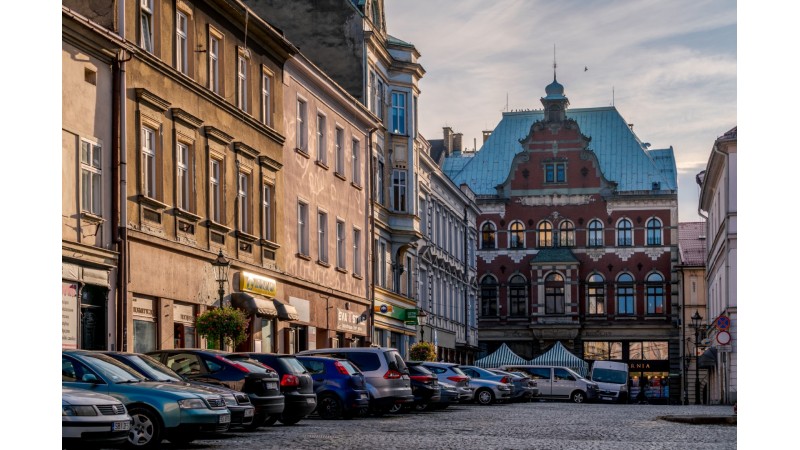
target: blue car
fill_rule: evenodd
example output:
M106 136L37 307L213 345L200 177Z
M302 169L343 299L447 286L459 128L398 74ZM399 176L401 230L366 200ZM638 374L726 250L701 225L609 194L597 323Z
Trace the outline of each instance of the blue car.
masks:
M346 359L316 356L297 356L297 360L305 367L313 380L314 391L317 396L317 404L316 411L318 416L323 419L351 418L367 411L369 404L369 397L364 376L359 370Z
M131 368L117 360L99 352L80 350L64 350L62 354L62 387L82 389L112 396L123 403L133 421L128 437L128 445L137 448L157 447L164 438L174 443L187 443L200 437L208 437L207 433L220 433L229 430L231 415L221 396L204 392L191 387L150 381Z

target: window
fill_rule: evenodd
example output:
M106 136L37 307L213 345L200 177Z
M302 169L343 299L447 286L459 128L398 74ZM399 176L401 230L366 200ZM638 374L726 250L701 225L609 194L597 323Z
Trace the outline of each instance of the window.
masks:
M572 222L568 220L562 221L559 227L559 247L573 247L575 244L575 228Z
M486 317L494 317L498 316L498 307L497 303L498 297L498 284L496 279L492 276L488 274L481 282L481 316Z
M481 229L481 249L496 249L496 230L495 225L491 222L485 222Z
M410 255L406 255L406 265L405 269L406 281L406 297L412 297L413 283L413 276L412 259Z
M584 359L591 360L622 360L622 342L614 341L609 342L591 341L586 341L584 344Z
M221 56L221 50L220 39L216 36L209 34L208 65L209 89L215 93L220 94L220 69L219 71Z
M178 143L176 148L177 170L176 179L177 207L186 210L190 210L190 191L189 168L189 146L183 143Z
M361 275L361 230L354 228L353 231L353 274L357 275Z
M302 202L298 202L298 215L297 219L298 223L298 254L308 256L309 254L309 241L308 218L308 205Z
M335 172L341 175L344 175L344 130L337 127L335 130Z
M564 314L565 310L565 297L564 277L557 273L550 273L545 279L545 314Z
M337 242L337 267L342 269L346 269L346 245L345 226L344 222L337 220L336 224Z
M646 280L646 289L647 311L647 315L661 314L665 314L664 303L664 279L659 273L651 273Z
M630 274L624 273L617 278L617 315L634 315L634 279Z
M142 186L144 195L154 199L156 198L156 186L157 182L156 173L156 151L155 130L148 127L142 127Z
M588 247L598 247L603 245L603 225L601 221L594 218L588 225Z
M527 288L525 280L521 275L514 275L509 282L509 315L513 317L524 317L527 312Z
M102 214L102 187L101 146L85 140L81 140L80 158L81 180L81 210L98 216Z
M378 281L380 286L385 288L387 284L387 260L386 256L387 250L387 246L384 241L380 241L378 247L378 255L379 277Z
M382 122L384 117L383 112L384 104L385 86L383 81L374 71L370 71L370 109Z
M269 126L272 126L272 119L271 121L272 114L271 101L272 79L271 75L265 68L262 71L261 108L261 115L262 123Z
M352 182L357 185L361 185L360 174L360 142L354 138L352 141Z
M543 221L538 225L537 230L538 248L553 247L553 237L552 227L551 223L547 221Z
M219 223L221 222L221 185L220 170L221 162L213 158L210 163L209 180L210 187L209 192L209 206L211 218L212 221Z
M632 233L632 223L627 219L623 219L619 221L617 229L617 246L633 246Z
M668 341L646 341L644 342L630 342L630 346L629 351L631 360L669 360Z
M147 51L153 54L154 50L154 45L153 47L154 39L153 16L154 12L153 5L153 0L140 0L140 46Z
M588 303L587 310L587 314L592 315L601 315L605 313L605 279L599 274L594 273L589 277L587 285L587 297Z
M251 230L249 208L249 201L250 197L249 193L250 185L249 174L241 172L238 175L238 193L237 191L238 208L239 228L242 232L249 233Z
M176 15L176 47L175 49L176 69L182 73L188 75L188 23L187 16L182 12L178 11Z
M561 183L565 182L565 175L566 163L546 163L545 166L545 183Z
M396 212L406 212L406 172L403 170L394 170L392 180L392 191L393 207Z
M509 248L516 249L520 249L525 247L525 230L524 225L520 222L513 222L509 228Z
M318 213L318 259L320 262L327 263L328 261L328 252L327 229L327 213L320 211Z
M647 245L662 245L662 226L661 221L657 218L651 218L646 225L647 241L646 239Z
M307 153L307 105L305 101L298 99L297 104L297 115L296 144L298 149Z
M393 92L392 95L391 129L394 134L406 134L406 94L401 92Z
M247 87L248 79L247 75L248 67L247 69L248 63L246 57L240 53L237 60L237 107L246 112L248 107L247 102Z
M273 220L273 206L274 188L272 185L264 183L263 188L262 209L263 219L263 226L262 235L264 239L275 242Z
M322 114L317 114L317 140L316 144L317 148L317 160L324 165L327 165L327 140L326 117Z
M384 178L383 180L384 168L384 163L378 160L377 165L378 170L376 171L375 180L376 197L378 200L379 204L384 205L385 203Z

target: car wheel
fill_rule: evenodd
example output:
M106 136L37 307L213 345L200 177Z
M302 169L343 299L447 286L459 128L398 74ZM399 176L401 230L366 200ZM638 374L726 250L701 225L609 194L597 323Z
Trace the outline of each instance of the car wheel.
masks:
M477 403L481 405L489 405L493 403L495 399L494 394L490 390L486 389L481 389L476 392L475 397Z
M264 424L268 416L261 414L255 414L252 422L243 426L244 429L248 431L252 431L264 425Z
M299 423L298 422L303 418L301 417L284 418L282 414L278 420L284 425L289 426Z
M571 400L575 403L584 403L586 400L586 396L584 392L582 391L574 391L571 396Z
M264 426L272 426L277 422L280 417L279 415L269 415L265 421L264 422Z
M399 413L402 409L402 404L396 403L389 407L388 412L391 413Z
M328 420L341 418L343 414L343 405L340 399L334 394L325 394L319 399L316 410L319 417Z
M431 403L420 403L422 404L418 404L414 405L414 410L420 412L425 411L431 409L433 409L430 404Z
M162 439L162 427L159 419L156 413L144 407L134 407L127 410L133 421L128 437L128 446L136 448L149 448L158 446Z

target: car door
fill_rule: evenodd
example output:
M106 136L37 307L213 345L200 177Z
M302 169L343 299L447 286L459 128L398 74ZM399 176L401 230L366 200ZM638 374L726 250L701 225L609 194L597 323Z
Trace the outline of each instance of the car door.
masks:
M525 369L537 383L540 396L552 396L552 369L546 367L544 368L529 368Z
M562 368L553 368L552 395L559 397L569 397L574 390L578 388L576 378L566 370Z

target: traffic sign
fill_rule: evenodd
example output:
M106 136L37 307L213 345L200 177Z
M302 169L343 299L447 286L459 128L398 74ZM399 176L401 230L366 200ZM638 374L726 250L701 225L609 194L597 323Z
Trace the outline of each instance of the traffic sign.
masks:
M723 331L725 331L729 329L730 325L730 319L726 316L722 315L724 316L719 316L715 321L715 326L718 330Z
M731 339L731 338L730 334L726 331L721 331L717 333L716 338L717 342L721 345L726 345L730 343Z

